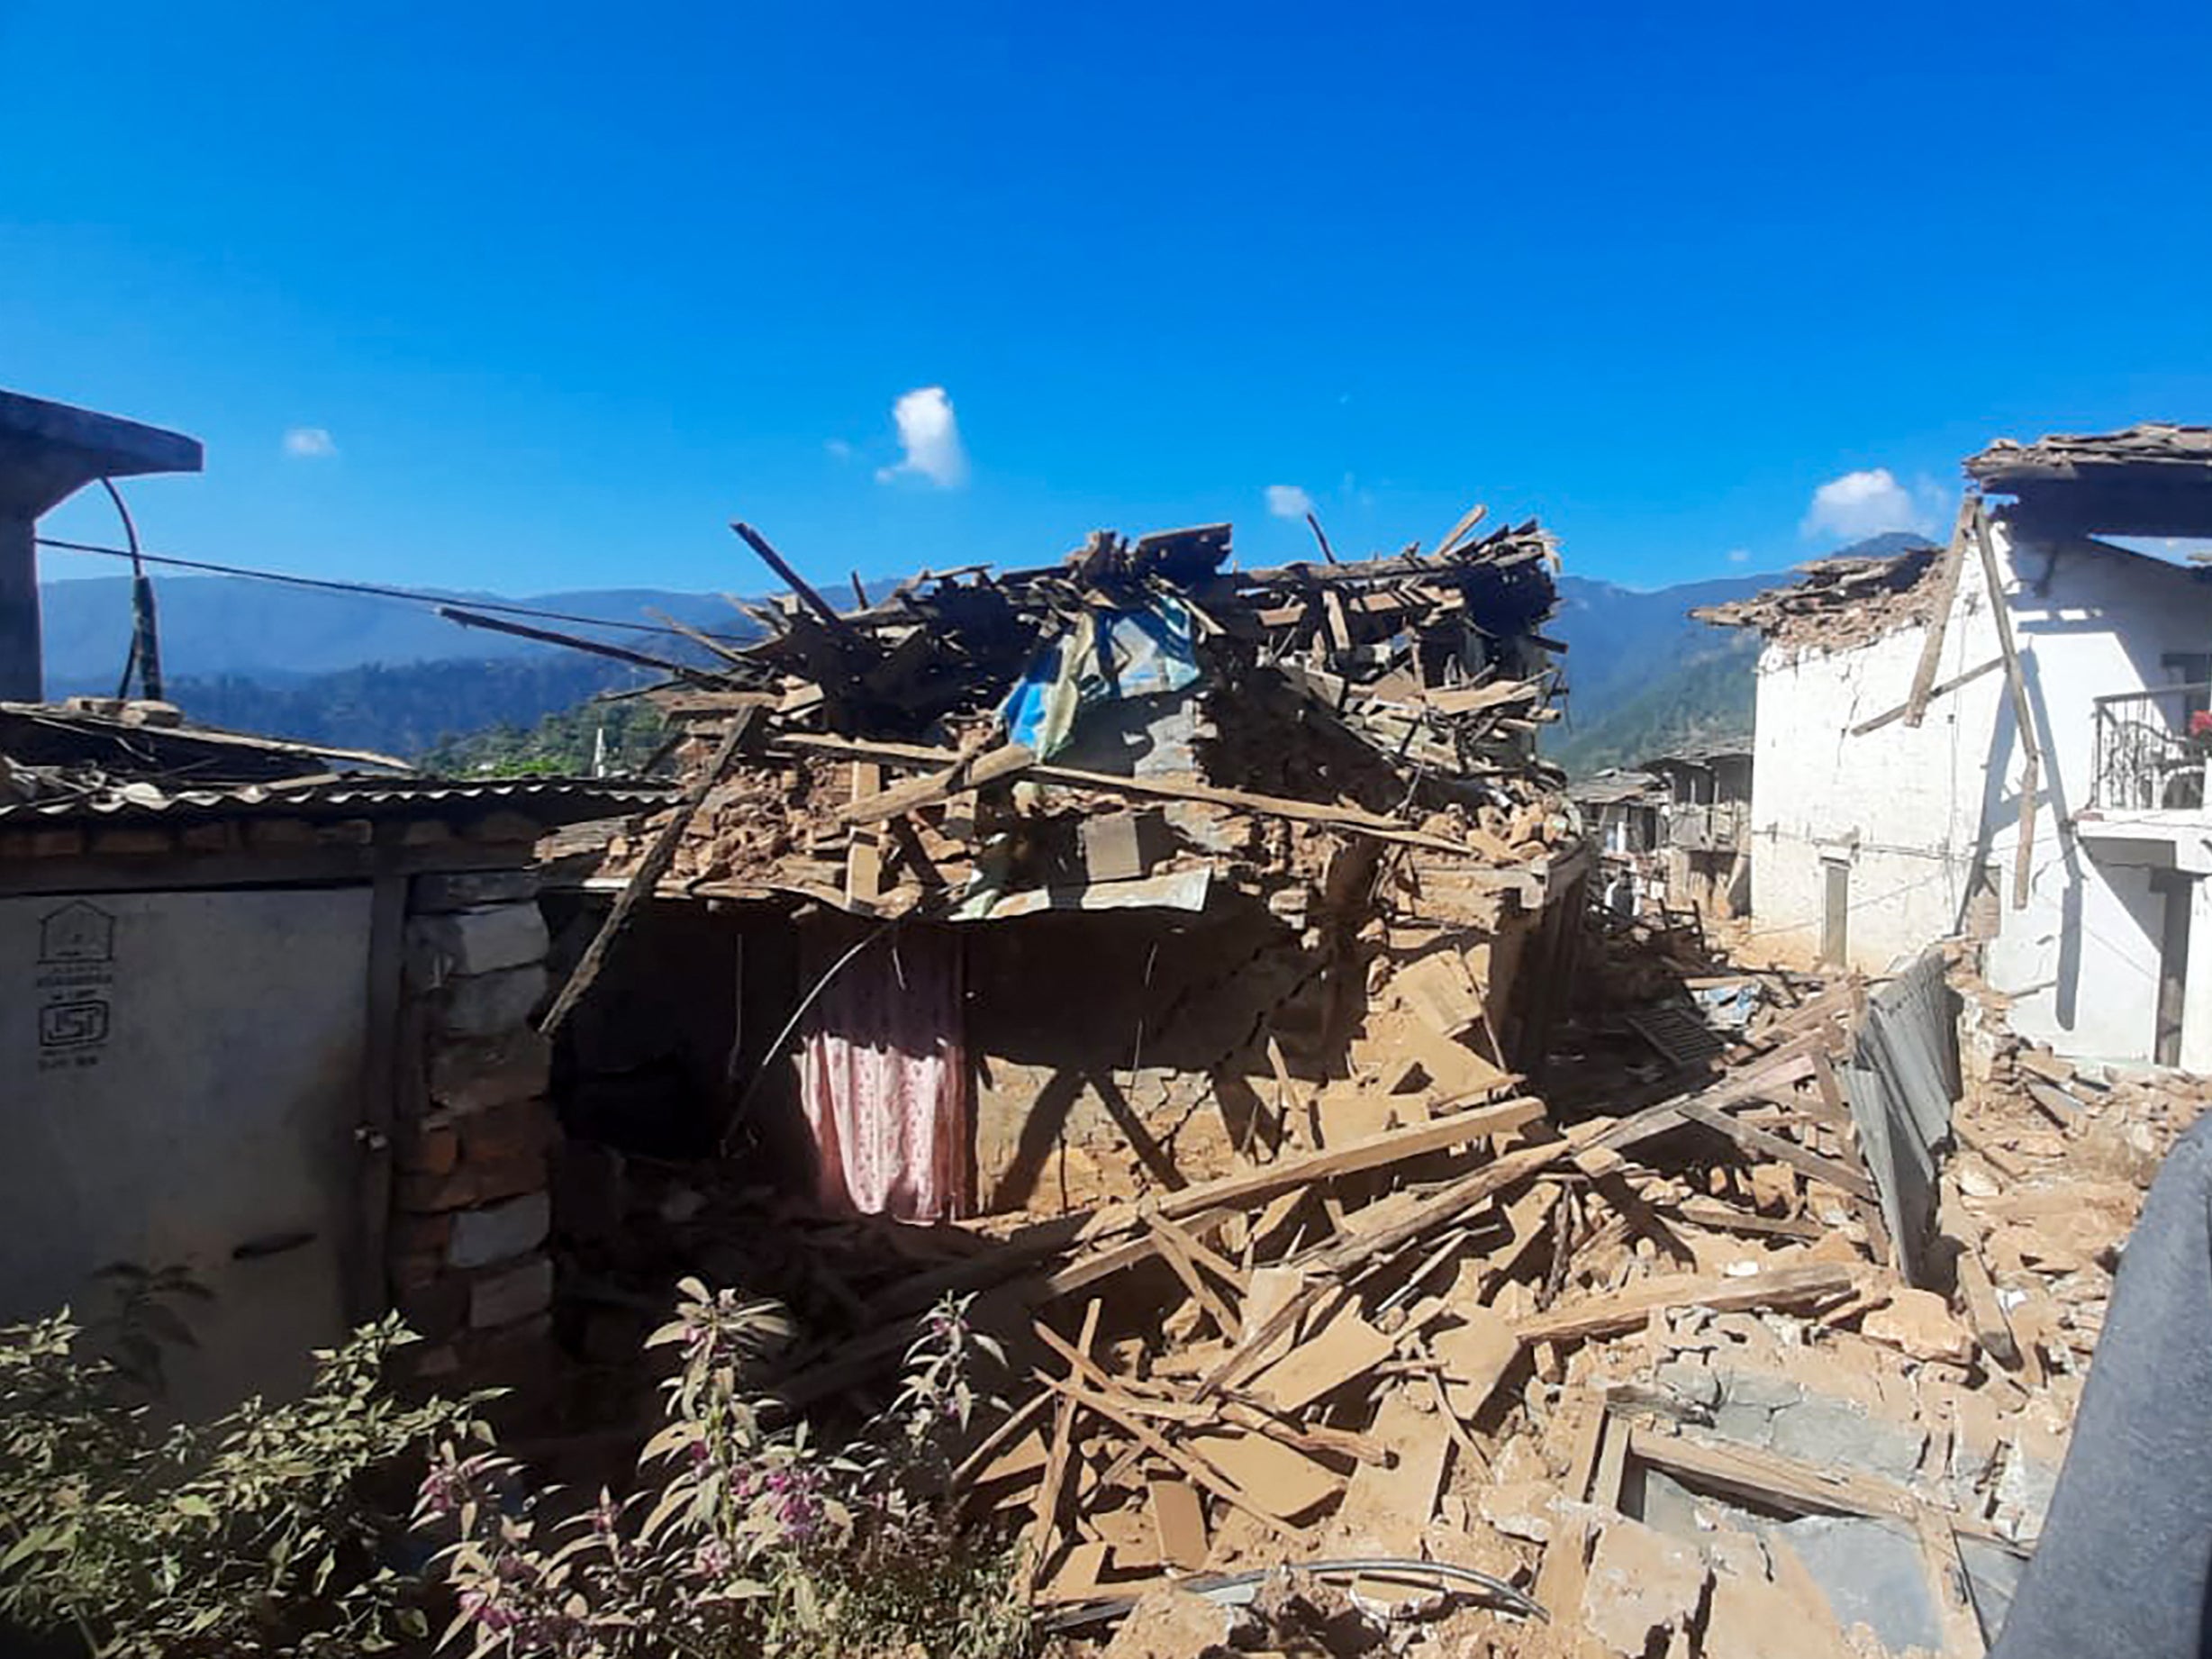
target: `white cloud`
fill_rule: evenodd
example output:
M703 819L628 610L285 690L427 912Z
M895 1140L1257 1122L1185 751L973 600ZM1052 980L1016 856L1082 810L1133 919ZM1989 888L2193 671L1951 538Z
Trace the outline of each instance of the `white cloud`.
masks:
M1936 527L1927 503L1899 482L1890 469L1881 467L1851 472L1818 486L1800 527L1801 535L1854 540L1891 530L1930 534Z
M962 443L953 403L943 386L926 386L907 392L894 402L893 415L904 458L894 466L883 467L875 474L879 482L891 482L902 473L920 476L940 488L956 488L967 481L968 461Z
M330 431L318 427L295 427L286 431L282 442L283 452L287 456L299 458L317 459L334 458L339 452Z
M839 437L825 440L824 450L830 458L840 462L848 462L855 453L852 444Z
M1289 520L1301 520L1316 510L1312 499L1302 487L1291 485L1269 485L1265 491L1267 510L1274 516Z
M1740 548L1729 550L1726 556L1727 562L1733 565L1743 565L1750 562L1752 555L1749 549Z

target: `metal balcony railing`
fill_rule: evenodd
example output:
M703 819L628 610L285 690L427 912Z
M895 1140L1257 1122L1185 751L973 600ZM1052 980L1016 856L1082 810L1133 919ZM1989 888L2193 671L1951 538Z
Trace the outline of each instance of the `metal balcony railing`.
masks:
M2197 682L2095 698L2093 807L2107 811L2201 810L2207 802L2207 764L2212 757L2212 721L2204 715L2212 700L2212 682Z

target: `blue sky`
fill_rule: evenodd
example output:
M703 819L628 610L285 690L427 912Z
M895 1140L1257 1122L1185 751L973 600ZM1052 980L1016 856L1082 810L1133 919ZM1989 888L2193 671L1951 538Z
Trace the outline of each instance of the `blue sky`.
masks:
M207 475L131 486L149 546L322 574L523 592L630 584L757 590L766 584L723 525L748 517L815 576L1054 558L1089 530L1233 519L1247 562L1301 554L1303 525L1270 513L1270 485L1310 494L1340 548L1434 539L1473 500L1555 528L1573 571L1640 585L1783 566L1890 517L1946 522L1958 458L1991 437L2212 417L2212 125L2201 114L2212 7L1233 6L149 5L0 0L14 154L0 176L0 384L181 428L206 441ZM105 502L81 499L49 519L51 533L112 537ZM893 405L908 402L923 445L904 472ZM95 561L49 555L49 575L94 574ZM959 455L929 437L949 403Z

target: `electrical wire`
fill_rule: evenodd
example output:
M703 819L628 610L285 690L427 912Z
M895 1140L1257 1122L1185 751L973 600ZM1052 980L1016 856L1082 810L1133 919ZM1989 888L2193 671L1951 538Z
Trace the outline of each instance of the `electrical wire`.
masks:
M299 588L382 599L433 608L460 600L477 611L621 630L684 638L684 630L650 622L606 618L476 598L471 595L432 592L331 578L322 578L41 536L35 539L39 546L61 551L111 557L196 572L264 581ZM700 630L707 638L740 647L752 643L751 639Z

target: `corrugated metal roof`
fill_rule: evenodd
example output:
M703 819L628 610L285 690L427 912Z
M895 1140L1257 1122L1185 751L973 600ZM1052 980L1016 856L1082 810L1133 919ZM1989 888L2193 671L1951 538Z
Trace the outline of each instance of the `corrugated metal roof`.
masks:
M1666 798L1668 786L1663 780L1647 773L1628 771L1609 770L1582 780L1570 786L1569 793L1573 800L1587 805L1604 805L1635 801L1649 795L1655 801Z
M295 784L166 784L149 779L108 780L0 804L0 825L87 818L113 820L173 815L212 817L283 815L309 817L447 816L459 810L514 809L550 825L605 817L664 803L674 793L674 785L639 782L537 777L476 780L361 775Z

